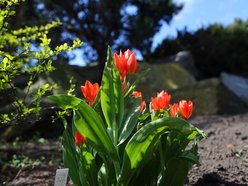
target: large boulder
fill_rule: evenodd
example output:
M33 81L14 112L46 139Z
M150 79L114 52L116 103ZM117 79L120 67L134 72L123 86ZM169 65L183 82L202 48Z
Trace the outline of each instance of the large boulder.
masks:
M225 73L221 73L221 79L225 86L232 92L241 99L248 104L248 79L246 78L241 77L236 75Z
M196 69L194 61L192 54L188 51L181 51L177 53L178 54L168 56L162 59L156 59L150 62L161 63L175 63L180 65L192 75L195 77L198 75L197 69Z
M172 103L177 102L183 99L188 100L192 100L194 104L194 115L201 115L224 114L233 114L244 113L248 111L248 106L234 94L224 85L220 79L216 78L211 78L213 79L202 80L190 87L183 88L178 90L170 91L172 98Z
M146 99L150 98L155 93L161 90L166 90L166 91L178 89L186 87L192 87L196 82L195 78L187 71L180 65L175 63L160 63L156 64L140 63L139 65L140 71L144 70L148 68L150 69L150 71L142 80L139 85L137 89L143 92L143 97Z

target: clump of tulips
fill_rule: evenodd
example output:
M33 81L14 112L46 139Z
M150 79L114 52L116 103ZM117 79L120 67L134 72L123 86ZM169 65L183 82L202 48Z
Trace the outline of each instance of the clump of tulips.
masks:
M93 186L101 185L105 186L116 185L124 186L131 185L148 185L179 186L184 184L186 180L188 172L194 164L199 163L199 158L197 144L204 136L203 132L192 125L186 120L191 116L193 109L193 103L190 101L183 100L178 103L170 104L171 95L164 91L159 92L156 97L152 97L149 104L142 99L142 93L136 90L137 83L146 73L146 71L138 75L138 65L135 54L129 50L112 55L111 49L109 48L105 67L102 78L101 86L96 83L92 84L90 81L86 81L85 85L81 87L83 99L67 95L58 95L50 96L50 99L57 103L61 108L65 110L69 109L73 110L73 116L72 123L68 124L64 119L65 130L62 139L64 165L69 168L69 175L75 185L86 185ZM134 81L131 81L131 75L137 77Z

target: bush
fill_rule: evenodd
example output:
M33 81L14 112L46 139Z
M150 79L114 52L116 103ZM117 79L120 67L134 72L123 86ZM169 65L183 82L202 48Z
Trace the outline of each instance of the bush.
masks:
M82 44L79 40L75 40L72 46L69 46L65 43L52 49L49 44L51 40L48 36L49 30L60 25L60 22L54 22L41 26L27 27L14 30L8 30L8 20L11 16L15 15L15 11L12 10L13 6L17 5L22 1L18 0L2 0L0 3L0 49L0 94L1 106L6 108L1 108L0 121L1 124L17 124L25 122L25 123L34 121L38 119L41 111L42 110L41 103L42 98L50 91L57 87L54 85L45 84L37 89L32 89L33 83L41 74L45 74L54 70L55 70L52 63L53 58L63 51L68 51ZM24 76L27 77L27 81L23 86L15 82ZM32 101L27 101L28 96Z
M247 49L248 47L248 21L235 20L235 22L229 26L225 27L219 24L215 24L211 25L206 28L201 28L195 32L191 33L186 30L178 32L178 37L175 39L168 39L164 40L162 44L157 48L153 54L153 58L160 58L169 55L174 54L182 50L189 50L192 54L195 60L195 63L200 75L198 78L218 77L221 72L233 73L244 76L248 76L248 63L247 65L248 57Z

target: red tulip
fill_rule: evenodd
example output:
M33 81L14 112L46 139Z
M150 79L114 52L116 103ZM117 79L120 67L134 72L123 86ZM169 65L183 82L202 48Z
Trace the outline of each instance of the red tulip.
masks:
M86 141L84 137L77 131L76 130L75 137L75 142L78 147L80 147L81 143L87 144L86 143Z
M180 115L183 119L187 119L190 118L191 114L192 116L193 109L193 105L192 101L189 101L183 100L179 102Z
M133 95L138 98L140 98L141 102L140 107L140 111L141 113L144 109L146 104L145 101L142 101L142 93L138 91L133 91L132 95Z
M137 73L138 69L138 64L136 60L136 57L134 53L132 53L129 58L127 62L127 71L129 74L133 74Z
M152 106L153 110L156 111L160 109L165 109L169 104L171 96L166 92L162 91L158 93L157 92L157 97L154 98L154 97L151 98Z
M138 91L133 91L132 94L133 95L136 97L143 99L142 98L142 93Z
M93 103L95 99L97 94L98 94L99 88L99 87L98 83L96 83L92 84L91 82L87 80L85 84L85 86L80 86L82 92L85 98L89 101L89 103L90 107Z
M177 114L179 110L179 105L176 103L170 106L170 115L173 117L175 117Z
M114 59L116 67L119 72L121 76L121 79L124 80L127 74L127 65L125 57L125 54L124 56L120 50L120 55L119 55L115 53L114 55Z
M137 73L138 69L138 63L137 63L135 54L129 50L128 50L124 52L124 55L120 50L120 54L119 55L115 53L114 56L114 58L115 64L121 76L121 79L124 80L127 74L127 73L132 74L133 74Z

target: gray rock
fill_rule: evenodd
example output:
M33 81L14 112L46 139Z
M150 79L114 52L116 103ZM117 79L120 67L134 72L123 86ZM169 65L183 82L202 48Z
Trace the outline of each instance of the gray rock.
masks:
M144 77L138 86L138 90L143 92L143 97L146 99L150 98L150 97L155 94L153 93L161 90L166 90L166 91L178 89L186 87L190 87L194 85L196 82L195 78L187 71L180 65L175 63L161 63L157 64L157 63L153 64L141 63L139 65L140 71L144 70L145 69L150 68L150 72Z
M239 97L248 104L248 79L235 75L226 73L221 73L221 79L225 86L232 92L237 96Z
M197 74L197 70L194 64L194 62L193 57L189 51L182 51L178 52L175 56L171 56L173 62L177 63L181 65L193 75L196 76ZM174 61L173 59L174 57Z
M248 112L248 105L239 98L228 89L225 86L220 79L216 78L212 78L210 79L200 81L191 87L187 87L179 90L170 91L172 100L171 99L171 103L178 102L183 99L188 100L192 100L194 104L194 110L193 115L201 115L224 114L233 114L244 113Z
M181 51L177 53L177 54L169 56L163 59L157 59L153 61L156 63L176 63L180 65L192 75L193 75L195 78L198 74L197 70L195 66L193 57L189 51Z

